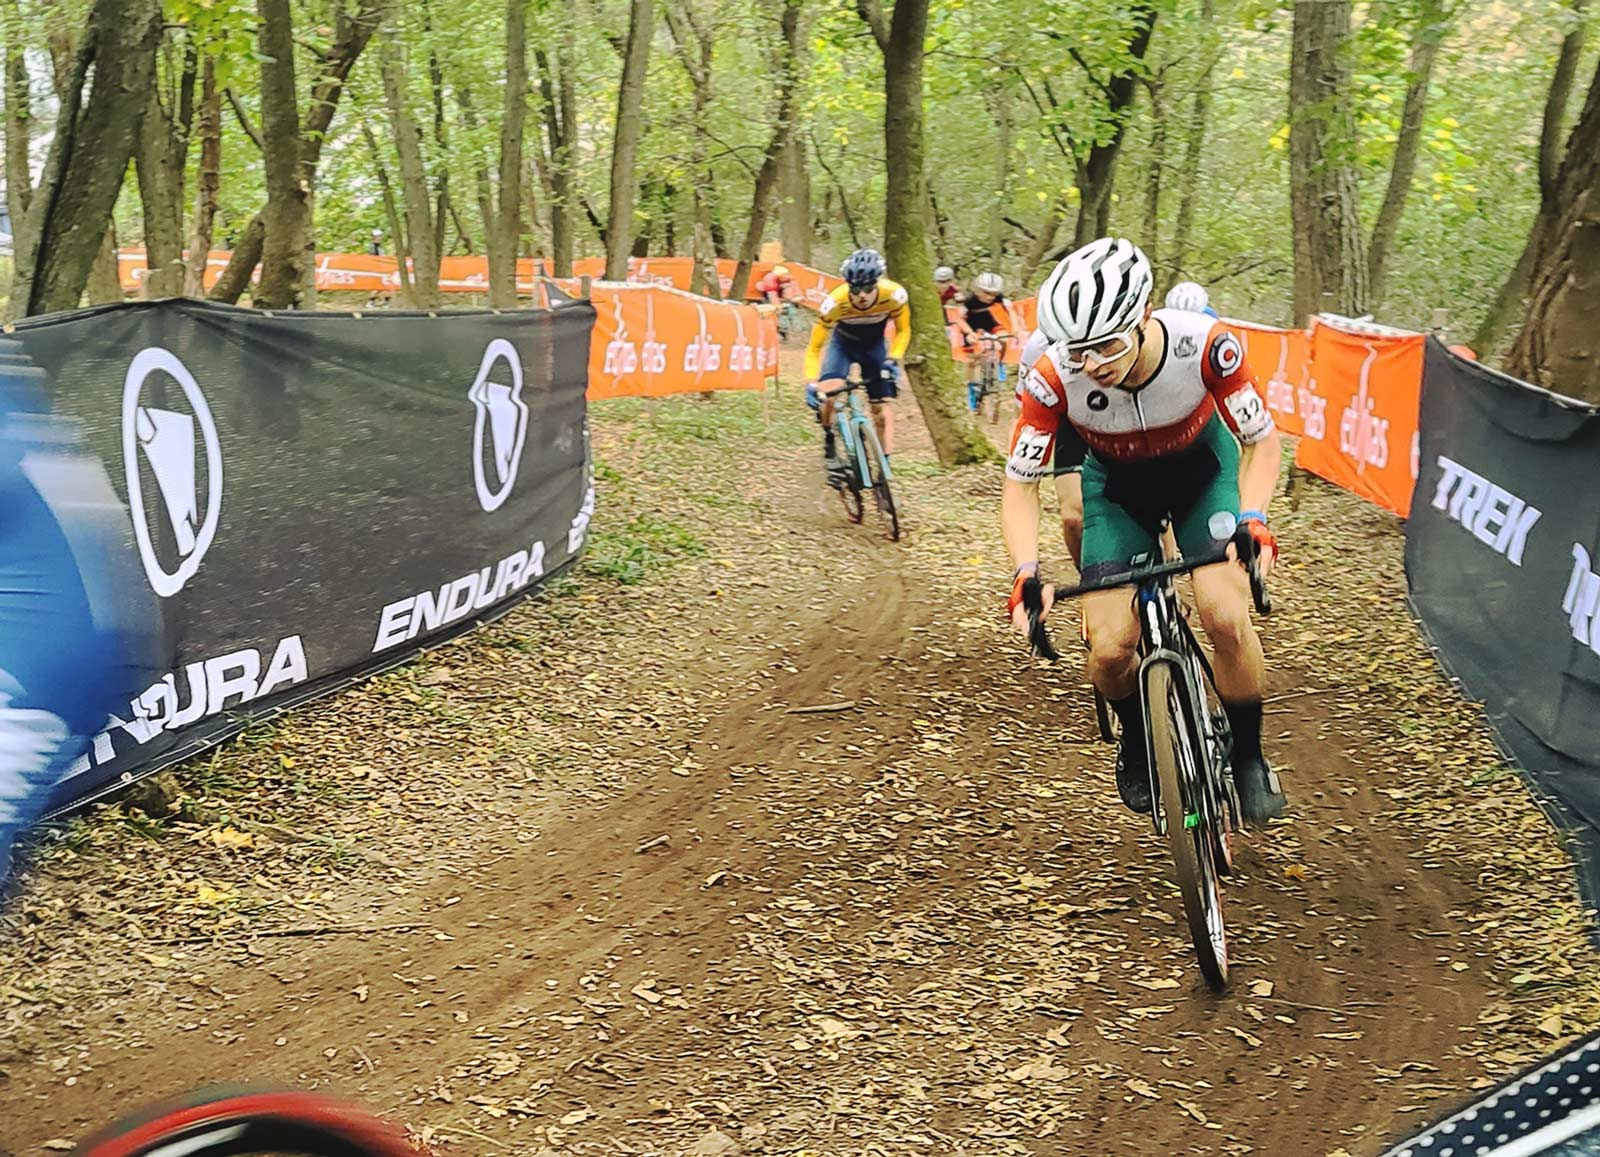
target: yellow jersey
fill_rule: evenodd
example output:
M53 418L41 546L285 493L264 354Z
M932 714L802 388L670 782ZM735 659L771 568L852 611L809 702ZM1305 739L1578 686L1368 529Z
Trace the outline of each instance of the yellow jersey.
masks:
M887 355L892 358L902 359L908 347L911 335L911 315L907 291L897 283L886 278L879 280L876 297L872 305L860 310L851 303L848 285L843 284L832 290L822 302L806 354L805 375L808 381L815 381L820 371L822 355L836 328L842 326L841 335L851 342L875 342L884 340L886 326L892 321L895 333Z

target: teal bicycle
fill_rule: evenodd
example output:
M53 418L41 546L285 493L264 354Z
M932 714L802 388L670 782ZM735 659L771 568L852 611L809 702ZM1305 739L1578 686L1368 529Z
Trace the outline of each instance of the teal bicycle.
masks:
M840 454L846 468L843 476L834 483L845 505L847 518L853 523L862 523L865 511L865 496L870 494L887 536L891 541L898 541L901 533L898 511L892 489L892 474L887 456L883 450L871 417L861 399L866 385L854 376L842 386L826 392L823 397L833 398L843 395L846 403L834 407L833 422Z

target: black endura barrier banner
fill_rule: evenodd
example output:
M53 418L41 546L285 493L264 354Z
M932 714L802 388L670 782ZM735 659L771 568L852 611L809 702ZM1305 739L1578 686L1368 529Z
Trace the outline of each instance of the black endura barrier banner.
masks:
M48 376L58 410L79 421L129 510L129 545L160 609L162 642L155 679L109 725L60 787L52 806L57 811L221 741L262 712L306 700L394 662L510 606L578 554L592 513L585 393L593 308L564 298L547 310L422 314L272 313L178 301L133 304L36 319L15 333Z
M1581 827L1591 897L1600 897L1600 684L1600 410L1557 397L1452 354L1436 341L1429 341L1425 356L1421 407L1420 472L1406 529L1406 566L1412 606L1436 652L1472 697L1481 701L1506 753Z

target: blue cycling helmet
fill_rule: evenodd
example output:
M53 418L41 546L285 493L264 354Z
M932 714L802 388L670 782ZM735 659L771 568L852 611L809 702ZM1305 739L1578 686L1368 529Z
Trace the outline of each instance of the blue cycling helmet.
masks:
M841 265L841 276L852 290L863 290L874 287L886 272L886 262L882 255L874 249L864 248L852 253Z

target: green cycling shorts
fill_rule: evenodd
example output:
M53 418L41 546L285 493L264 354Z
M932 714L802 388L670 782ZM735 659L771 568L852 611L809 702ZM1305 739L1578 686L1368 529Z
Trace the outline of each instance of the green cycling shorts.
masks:
M1210 552L1233 535L1239 512L1239 446L1220 416L1213 416L1194 443L1181 452L1137 463L1106 464L1091 451L1082 468L1083 507L1082 580L1091 581L1125 570L1136 556L1157 552L1159 520L1169 515L1180 551L1190 557Z

